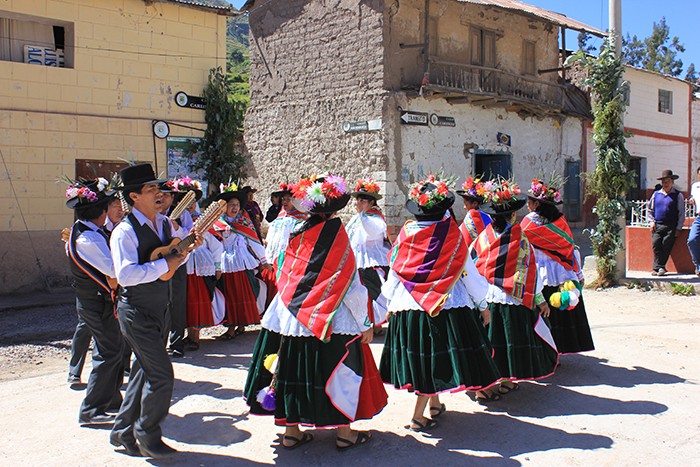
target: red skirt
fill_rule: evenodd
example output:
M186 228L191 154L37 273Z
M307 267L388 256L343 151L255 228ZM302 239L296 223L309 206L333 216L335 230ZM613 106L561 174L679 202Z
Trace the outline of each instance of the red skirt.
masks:
M277 292L276 281L276 276L274 270L270 269L263 269L261 273L261 277L263 281L267 286L266 308L268 307Z
M195 274L187 274L187 316L186 323L187 327L205 327L214 325L214 321L212 311L212 301L210 297L208 289L202 277Z
M226 273L222 274L224 285L224 293L226 300L226 316L222 324L229 326L256 324L260 323L260 315L258 309L255 291L254 293L252 282L257 280L254 275L254 271L246 270L230 273Z

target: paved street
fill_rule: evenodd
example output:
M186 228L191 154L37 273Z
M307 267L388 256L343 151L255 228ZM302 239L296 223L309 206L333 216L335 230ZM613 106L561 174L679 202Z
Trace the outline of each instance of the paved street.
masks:
M256 331L230 342L205 341L200 350L175 363L176 384L171 413L164 426L164 435L181 452L160 462L133 458L114 452L108 441L108 429L78 428L77 413L83 392L70 390L65 383L66 369L54 370L41 376L0 382L0 411L3 415L3 427L0 439L0 464L7 465L191 465L256 464L357 465L359 461L373 465L618 465L688 465L695 462L700 436L700 423L695 415L700 394L700 367L698 333L700 299L619 288L610 291L586 293L586 301L597 350L588 354L565 356L557 373L544 383L523 383L520 390L484 408L461 393L443 397L448 409L431 437L415 434L403 428L409 422L414 398L405 392L390 390L389 406L372 421L357 423L358 428L374 430L375 438L371 445L341 453L334 450L333 431L315 431L316 440L298 451L281 450L276 443L278 430L269 417L248 416L241 393ZM377 358L381 351L381 341L372 344Z

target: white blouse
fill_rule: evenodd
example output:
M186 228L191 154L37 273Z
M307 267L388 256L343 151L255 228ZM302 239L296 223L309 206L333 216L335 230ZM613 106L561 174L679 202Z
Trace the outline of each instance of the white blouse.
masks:
M357 214L351 218L346 227L351 245L356 259L357 268L366 268L378 266L389 266L388 254L391 249L385 244L386 232L387 227L385 222L380 216L374 215L368 215L363 212Z
M211 233L205 232L203 236L203 244L198 248L191 252L187 261L186 266L188 275L195 274L198 276L214 276L217 270L221 270L221 261L223 250L223 244L215 238Z
M332 334L358 335L371 327L368 317L368 295L367 290L362 284L357 273L356 273L348 290L332 319ZM314 336L289 310L282 301L279 292L270 304L263 317L261 324L266 329L286 336L301 337L310 337Z
M265 251L265 247L258 242L253 241L247 237L240 234L233 230L229 230L220 232L223 238L223 252L221 258L221 269L222 273L230 273L254 269L258 267L261 263L266 264ZM227 222L231 222L233 219L227 218Z
M296 226L304 220L290 216L286 216L277 218L270 223L266 239L265 255L268 263L274 263L277 259L286 249L288 245L290 236Z

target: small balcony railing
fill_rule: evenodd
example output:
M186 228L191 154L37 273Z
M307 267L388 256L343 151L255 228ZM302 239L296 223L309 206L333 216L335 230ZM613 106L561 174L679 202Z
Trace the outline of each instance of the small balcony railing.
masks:
M431 61L430 65L429 82L425 87L429 92L448 94L453 97L460 95L468 96L470 101L474 103L485 102L512 104L523 104L544 107L556 112L569 112L588 116L590 111L587 99L584 93L573 86L554 83L527 76L519 75L495 68L475 65L470 65L440 61Z

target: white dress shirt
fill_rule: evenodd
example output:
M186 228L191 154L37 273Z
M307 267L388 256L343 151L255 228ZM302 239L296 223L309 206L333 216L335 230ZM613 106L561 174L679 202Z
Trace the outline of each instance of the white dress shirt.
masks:
M119 284L125 287L153 282L169 270L167 262L164 258L140 264L138 258L138 249L139 241L132 225L128 222L123 221L116 226L111 236L110 244L112 257L115 271ZM154 231L161 240L165 240L164 234L163 221L169 222L172 234L179 237L185 229L180 229L179 235L176 235L173 223L166 217L161 214L156 215L155 227L148 218L136 208L132 208L132 213L140 225L146 225Z
M76 250L79 257L83 259L102 273L110 277L115 277L114 267L111 255L110 248L104 235L98 232L99 227L90 221L78 220L90 229L81 233L76 240ZM65 247L68 248L68 242Z

